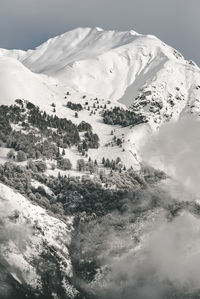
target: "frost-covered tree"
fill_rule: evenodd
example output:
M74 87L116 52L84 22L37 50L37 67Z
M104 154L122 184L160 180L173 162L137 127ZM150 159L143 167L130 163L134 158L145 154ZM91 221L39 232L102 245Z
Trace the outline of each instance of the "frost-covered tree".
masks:
M21 150L20 149L17 153L17 161L19 162L26 161L27 160L27 156L26 153Z
M72 167L71 161L67 158L62 158L58 160L57 163L58 168L62 169L63 170L70 170Z
M80 171L84 171L86 167L85 161L82 159L78 159L77 162L77 170Z
M11 149L7 154L7 158L13 160L15 160L15 152Z

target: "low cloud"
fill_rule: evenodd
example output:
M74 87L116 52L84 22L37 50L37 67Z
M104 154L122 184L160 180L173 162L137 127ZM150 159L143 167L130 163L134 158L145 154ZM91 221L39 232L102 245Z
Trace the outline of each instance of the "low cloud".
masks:
M182 185L190 192L196 194L200 192L200 153L200 134L199 136L200 128L200 122L193 118L183 118L176 122L163 125L157 133L152 135L146 143L142 149L143 157L146 162L157 168L161 168L169 175L176 180Z
M134 298L141 299L150 299L171 298L176 295L176 298L189 298L184 296L189 296L198 292L200 284L200 250L199 246L200 240L200 220L188 213L184 213L172 221L168 221L163 214L158 216L153 224L150 222L146 222L142 230L144 240L141 242L140 247L136 248L132 241L132 249L122 251L118 257L107 256L107 264L102 267L102 272L96 277L96 281L90 286L95 294L98 294L100 298L106 298L130 299ZM126 247L126 241L121 233L121 242Z
M90 283L80 282L81 286L89 293L93 294L95 298L108 299L163 299L176 298L181 299L196 298L200 291L200 221L198 209L194 202L198 197L200 190L200 157L199 153L200 145L200 122L195 119L185 118L173 123L164 125L157 133L152 135L146 143L142 150L144 159L152 166L163 169L170 178L159 184L141 190L135 195L124 200L124 208L121 212L115 211L101 218L89 222L89 224L84 224L79 236L79 247L81 254L80 258L88 260L95 260L100 269Z

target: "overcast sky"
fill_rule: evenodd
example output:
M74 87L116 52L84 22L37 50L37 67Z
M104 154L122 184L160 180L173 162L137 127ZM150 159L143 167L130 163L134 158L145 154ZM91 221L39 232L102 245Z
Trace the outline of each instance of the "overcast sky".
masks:
M154 34L162 40L180 51L187 59L191 59L200 65L200 0L0 0L0 48L17 48L24 49L33 48L49 38L57 35L77 27L93 27L97 26L105 29L128 30L132 29L140 33L149 34Z

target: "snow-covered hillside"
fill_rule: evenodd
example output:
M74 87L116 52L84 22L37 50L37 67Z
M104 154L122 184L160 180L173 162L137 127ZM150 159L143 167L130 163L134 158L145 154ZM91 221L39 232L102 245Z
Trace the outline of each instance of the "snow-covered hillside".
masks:
M44 298L65 299L72 298L83 299L87 293L87 284L98 280L107 270L95 256L102 244L102 252L106 257L104 245L108 242L111 249L111 262L114 255L124 251L127 256L126 243L131 249L134 244L143 255L139 233L134 238L134 232L141 229L149 214L154 223L162 208L164 215L163 229L160 233L167 232L169 220L179 216L179 210L183 209L194 212L199 216L199 205L183 202L182 195L175 197L158 188L158 183L167 177L165 173L143 164L141 150L148 139L154 131L162 133L157 143L162 142L166 131L158 130L164 123L180 119L187 115L200 116L200 69L191 61L186 61L181 54L152 35L143 35L135 32L105 31L99 28L78 28L49 40L33 50L24 51L0 49L0 160L0 227L1 231L0 264L0 278L8 275L6 290L14 298ZM178 131L174 136L175 142L181 144L177 151L180 157L180 147L185 152L186 142L192 147L193 143L190 138L185 140L185 130ZM190 159L194 151L188 151L186 173L192 164ZM196 218L183 214L184 221L197 223ZM182 176L180 181L198 181L196 177ZM177 136L184 136L184 142L177 141ZM23 294L12 294L12 290L17 291L22 290ZM185 154L183 159L179 159L178 166L185 161ZM140 260L140 253L131 257L131 263L135 256ZM119 276L121 285L121 266L119 262ZM99 298L112 298L107 295L103 297L97 292ZM170 236L174 241L174 228L172 223L173 232ZM171 139L165 143L172 147ZM195 152L200 146L195 142ZM200 230L195 230L195 239ZM118 239L120 244L118 253L117 248ZM197 135L198 130L190 129ZM114 232L118 238L112 238ZM181 265L182 259L176 264ZM189 242L191 248L194 242Z
M132 106L148 115L152 124L157 125L172 118L177 119L183 111L199 112L200 106L200 69L191 61L186 61L181 54L158 39L154 36L139 34L131 30L126 32L112 31L105 31L99 28L78 28L49 40L34 50L23 51L13 50L0 50L1 70L1 76L0 89L2 93L1 101L18 97L28 97L34 101L48 102L54 99L63 102L65 92L69 89L99 97L109 99L114 103L118 101L128 107ZM4 58L7 57L7 64Z
M89 155L100 163L103 157L116 159L120 155L124 164L129 167L138 165L137 151L138 141L145 138L149 131L149 125L153 130L171 119L177 120L180 116L190 113L200 114L200 70L193 62L185 60L181 54L152 35L143 35L131 30L126 32L114 31L105 31L99 28L78 28L49 40L33 50L25 51L0 49L0 104L11 104L17 98L29 100L51 115L52 111L51 102L56 102L56 114L60 117L65 117L78 124L82 120L90 122L94 130L100 136L100 148L96 150L90 150ZM107 109L116 106L133 109L137 113L143 113L150 124L132 128L121 128L117 126L112 127L104 124L99 110L95 115L86 110L80 111L78 119L74 118L74 112L67 108L62 107L69 101L76 103L87 104L92 108L95 102L95 98L98 98L100 105L107 105ZM124 142L122 150L112 145L112 137L110 133L113 129L116 137L123 138Z
M20 98L24 98L33 100L38 105L43 97L45 101L53 99L53 92L51 92L51 88L49 83L49 79L44 76L45 75L35 74L27 68L19 61L11 57L0 57L0 86L1 90L0 94L1 100L1 104L13 104L13 99Z
M68 216L68 222L66 223L50 215L42 208L32 203L24 197L10 188L0 183L1 231L1 244L0 253L1 263L6 264L7 271L9 271L14 279L18 282L33 290L37 290L38 294L42 294L45 290L45 285L44 276L46 271L54 265L54 259L58 261L57 268L60 272L60 279L62 276L62 281L56 282L62 286L64 292L70 297L74 297L76 292L70 284L68 280L72 275L72 269L68 249L71 239L71 232L73 219ZM52 279L56 279L55 273L51 272ZM9 293L13 291L8 282L8 287ZM0 295L3 294L1 289ZM55 292L55 284L54 289Z

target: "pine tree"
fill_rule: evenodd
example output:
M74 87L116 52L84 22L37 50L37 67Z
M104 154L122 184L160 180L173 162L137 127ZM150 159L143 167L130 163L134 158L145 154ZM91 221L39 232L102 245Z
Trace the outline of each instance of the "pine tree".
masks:
M60 151L59 147L58 147L56 155L56 158L60 158Z
M83 142L83 149L86 151L88 151L88 146L86 141L84 139Z
M117 164L121 162L121 158L119 157L117 157L116 161L116 165Z
M110 167L111 165L110 160L107 158L104 165L106 167Z
M82 159L78 159L80 160L77 160L77 170L80 171L84 171L86 166L85 163L86 162Z

